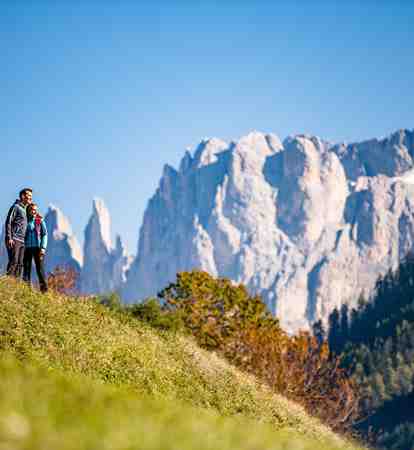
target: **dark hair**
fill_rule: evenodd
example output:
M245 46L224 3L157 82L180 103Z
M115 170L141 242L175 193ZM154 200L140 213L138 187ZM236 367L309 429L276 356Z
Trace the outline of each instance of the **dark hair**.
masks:
M28 205L27 209L27 213L31 215L30 213L32 208L34 207L38 208L38 205L36 203L32 203Z
M21 199L23 195L24 194L28 192L32 193L33 192L31 188L26 188L22 189L19 193L19 198Z

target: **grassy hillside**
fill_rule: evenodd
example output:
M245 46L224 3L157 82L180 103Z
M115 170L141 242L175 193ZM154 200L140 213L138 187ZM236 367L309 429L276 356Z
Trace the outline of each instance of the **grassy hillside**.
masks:
M0 441L5 447L20 449L54 448L59 440L59 448L112 448L212 449L311 448L353 448L306 414L301 408L256 383L254 379L234 369L213 354L200 350L189 338L172 334L160 334L144 324L125 315L120 315L90 301L72 299L52 294L43 296L20 284L0 278L0 349L2 353L0 393Z

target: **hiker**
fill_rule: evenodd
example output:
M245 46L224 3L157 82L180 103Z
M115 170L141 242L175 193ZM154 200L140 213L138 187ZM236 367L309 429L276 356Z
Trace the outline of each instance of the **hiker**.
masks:
M19 192L19 197L9 210L5 224L5 243L8 254L7 274L20 279L22 273L24 254L24 247L27 222L26 207L32 202L32 189L26 188Z
M32 260L34 259L41 292L47 292L48 288L44 265L44 259L46 252L48 238L46 225L42 217L38 212L38 208L36 204L32 203L27 208L27 229L25 239L24 266L23 280L30 284L31 280Z

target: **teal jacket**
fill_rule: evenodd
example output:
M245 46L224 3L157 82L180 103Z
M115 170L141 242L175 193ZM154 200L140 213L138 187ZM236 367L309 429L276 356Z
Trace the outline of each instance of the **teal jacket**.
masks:
M32 217L28 217L27 228L25 238L25 247L30 248L40 248L46 250L47 246L48 238L46 224L41 216L37 216L36 218Z

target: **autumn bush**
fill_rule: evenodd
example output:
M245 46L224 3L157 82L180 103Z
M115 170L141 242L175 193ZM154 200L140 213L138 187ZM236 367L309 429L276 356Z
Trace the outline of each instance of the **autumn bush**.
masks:
M243 285L234 286L230 280L224 278L216 279L205 272L199 271L177 273L177 283L172 283L158 294L159 299L164 311L180 315L186 328L194 335L201 346L210 350L224 349L229 342L233 340L236 335L241 329L245 329L249 326L259 327L271 322L277 323L268 311L259 296L250 296Z
M199 345L210 350L214 350L223 355L233 364L265 381L271 388L302 404L309 413L317 416L337 431L348 432L359 414L357 388L340 366L340 360L330 353L327 343L306 332L291 337L281 328L278 320L272 316L259 296L251 296L243 285L236 285L231 280L223 278L217 279L202 271L180 272L175 281L159 293L160 309L164 315L179 315L186 329L193 334Z
M292 337L288 336L275 327L263 327L257 328L251 327L246 330L242 330L232 344L225 349L225 356L240 367L254 374L264 381L275 390L304 405L308 412L317 416L337 431L349 432L355 419L359 418L358 392L355 384L341 367L339 358L331 355L326 342L320 344L316 338L304 332Z
M69 295L73 295L77 293L77 288L79 276L78 272L73 269L69 267L57 266L53 271L48 274L47 279L49 289L58 293L63 294Z

